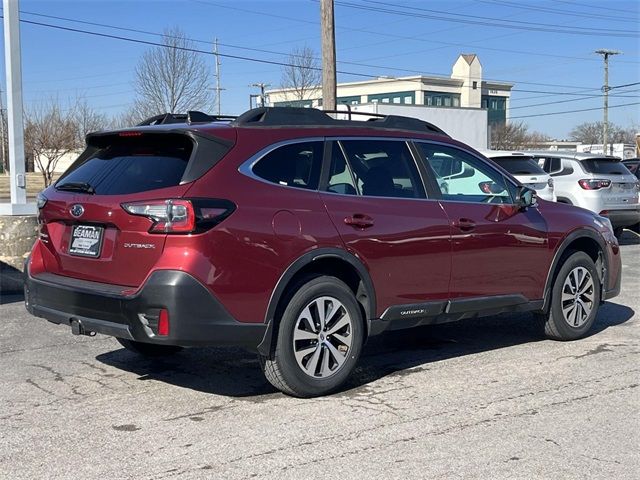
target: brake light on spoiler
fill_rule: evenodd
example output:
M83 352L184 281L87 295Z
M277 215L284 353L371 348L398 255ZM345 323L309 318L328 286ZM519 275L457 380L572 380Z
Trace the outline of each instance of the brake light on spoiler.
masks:
M227 200L215 199L164 199L121 204L122 208L130 214L147 217L154 222L148 233L171 233L175 234L198 233L208 230L229 216L236 208L235 204Z

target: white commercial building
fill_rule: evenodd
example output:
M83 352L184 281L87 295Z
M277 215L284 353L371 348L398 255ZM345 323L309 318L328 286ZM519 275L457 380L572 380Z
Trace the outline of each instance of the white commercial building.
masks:
M413 105L431 109L444 108L452 109L461 108L486 110L488 125L504 124L509 115L509 102L512 84L501 82L495 82L483 80L482 66L476 54L461 54L453 65L450 77L427 76L421 75L402 77L382 77L364 81L341 83L337 84L337 103L350 105L373 104ZM266 92L269 105L276 106L322 107L322 93L319 85L302 92L298 92L294 89L275 89Z

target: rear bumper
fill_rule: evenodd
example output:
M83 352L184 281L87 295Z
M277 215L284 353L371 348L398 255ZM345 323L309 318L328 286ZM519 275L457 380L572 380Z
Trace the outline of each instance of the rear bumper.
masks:
M136 294L131 296L121 295L110 286L76 280L49 274L33 278L25 267L25 306L30 313L55 323L74 327L74 333L87 333L94 332L147 343L187 346L213 346L232 345L255 349L262 340L267 326L262 323L244 323L236 321L210 292L192 276L184 272L171 270L155 271ZM170 323L169 336L159 336L154 333L154 322L160 309L168 309Z
M636 224L640 222L640 207L634 209L608 210L607 213L603 213L600 215L607 217L611 222L614 229L628 227Z

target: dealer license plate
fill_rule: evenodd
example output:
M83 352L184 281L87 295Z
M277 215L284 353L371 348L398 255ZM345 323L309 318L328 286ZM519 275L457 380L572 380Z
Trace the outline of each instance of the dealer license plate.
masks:
M69 247L69 254L76 256L92 257L96 258L100 256L104 230L104 227L89 225L74 225L72 228L71 239Z

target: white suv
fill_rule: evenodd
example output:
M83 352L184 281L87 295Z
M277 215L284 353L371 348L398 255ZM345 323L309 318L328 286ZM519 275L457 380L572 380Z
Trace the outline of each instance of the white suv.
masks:
M482 151L483 155L495 162L511 174L523 185L536 191L537 197L550 201L556 201L556 196L554 190L554 181L549 174L544 171L532 155L523 152L507 151Z
M637 178L630 172L618 158L587 153L567 152L528 152L535 157L539 164L553 179L557 201L582 207L609 218L617 236L621 234L623 228L636 224L640 221L640 212L639 195L640 185Z

